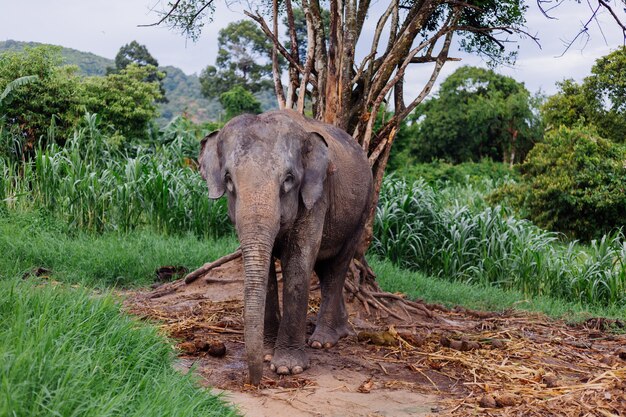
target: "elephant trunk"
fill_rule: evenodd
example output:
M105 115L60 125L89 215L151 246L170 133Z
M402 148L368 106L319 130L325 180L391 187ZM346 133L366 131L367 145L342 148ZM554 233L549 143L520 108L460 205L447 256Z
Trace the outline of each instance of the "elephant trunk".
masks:
M263 341L265 306L268 277L274 241L279 229L279 219L275 214L276 208L271 208L271 205L257 204L251 206L243 205L242 213L238 213L237 231L241 245L245 271L244 292L244 336L249 373L250 384L259 385L262 376L263 360Z

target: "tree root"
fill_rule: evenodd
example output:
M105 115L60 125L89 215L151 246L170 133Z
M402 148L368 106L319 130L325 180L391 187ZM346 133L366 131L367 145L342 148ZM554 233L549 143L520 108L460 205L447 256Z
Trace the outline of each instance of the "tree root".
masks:
M371 315L370 307L385 313L389 316L404 321L412 321L416 315L424 317L433 318L434 316L427 306L422 305L421 303L408 300L399 295L385 292L381 290L376 281L374 272L369 267L364 259L360 260L354 258L350 265L349 273L346 279L344 286L345 290L354 298L358 299L362 304L367 315ZM393 310L399 310L403 313L402 315Z
M184 282L187 284L189 284L193 282L197 279L205 274L212 269L238 258L243 255L239 247L236 251L228 255L222 257L214 261L205 264L199 268L192 272L186 275Z

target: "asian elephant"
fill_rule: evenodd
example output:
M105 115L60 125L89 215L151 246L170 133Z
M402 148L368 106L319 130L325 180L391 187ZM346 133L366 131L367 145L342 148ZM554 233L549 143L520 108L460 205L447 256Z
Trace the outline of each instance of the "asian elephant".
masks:
M306 322L310 279L313 269L319 277L322 298L315 329L307 344L313 348L327 348L336 344L349 330L342 292L346 274L360 239L371 203L373 177L366 155L353 138L337 127L306 118L295 111L283 110L256 115L241 115L231 120L218 132L214 132L203 139L199 160L201 174L207 183L210 198L216 199L227 193L229 219L234 223L241 246L245 271L244 290L244 335L250 383L258 385L262 376L263 360L271 361L270 368L280 374L298 374L309 366L306 344ZM279 306L274 257L281 259L283 279L283 301L282 318Z

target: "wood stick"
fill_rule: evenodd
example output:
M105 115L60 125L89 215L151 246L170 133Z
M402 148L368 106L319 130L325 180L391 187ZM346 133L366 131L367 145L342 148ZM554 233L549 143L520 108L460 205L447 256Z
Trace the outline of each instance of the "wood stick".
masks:
M192 272L187 275L184 280L187 285L193 282L198 278L206 273L212 269L230 261L238 258L243 255L239 247L236 251L228 255L222 257L214 261L205 264L199 268Z

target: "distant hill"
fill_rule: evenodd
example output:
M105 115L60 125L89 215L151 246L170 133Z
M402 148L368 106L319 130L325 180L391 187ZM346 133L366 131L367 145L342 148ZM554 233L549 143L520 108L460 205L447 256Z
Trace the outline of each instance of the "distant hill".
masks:
M181 69L172 66L158 67L167 74L163 84L169 102L161 104L161 116L157 121L163 125L176 116L184 113L191 119L199 123L218 120L222 111L221 106L217 100L208 100L202 96L198 76L194 74L190 75L185 74ZM105 58L88 52L84 52L69 48L61 47L61 53L65 64L78 66L80 73L87 76L105 76L107 67L114 67L115 63L113 59ZM33 42L9 41L0 41L0 53L8 51L20 51L27 47L32 47L44 44ZM264 103L265 108L270 103Z

